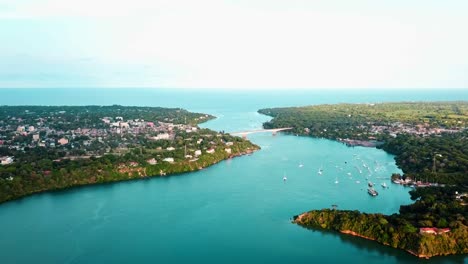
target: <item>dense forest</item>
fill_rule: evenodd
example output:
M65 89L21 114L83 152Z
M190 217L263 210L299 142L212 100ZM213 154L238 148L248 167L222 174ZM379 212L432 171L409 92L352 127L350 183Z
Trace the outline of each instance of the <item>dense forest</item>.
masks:
M379 147L395 156L396 163L402 170L406 176L419 181L439 183L468 187L468 130L457 133L445 133L437 135L423 136L407 134L400 134L394 138L389 138Z
M468 152L466 123L468 119L468 102L420 102L414 103L354 104L323 105L299 107L263 109L258 112L274 117L271 121L264 123L265 128L293 127L292 133L349 142L345 140L371 140L379 142L378 147L394 155L397 164L405 174L392 176L412 179L415 182L433 183L431 187L418 187L410 191L411 199L415 201L412 205L402 205L398 214L388 216L380 214L367 214L355 211L327 210L315 210L295 217L295 222L305 227L330 229L371 239L390 246L403 249L422 257L462 253L468 253ZM448 232L441 234L420 234L420 228L435 228L441 230L448 228Z
M371 214L361 213L357 211L350 211L325 209L319 210L311 211L295 218L296 223L307 228L335 230L344 233L362 237L367 239L374 240L382 244L405 250L419 257L429 258L434 256L454 254L464 254L468 253L467 245L468 230L466 225L453 223L449 232L438 234L420 234L418 229L406 222L404 218L399 218L377 214Z

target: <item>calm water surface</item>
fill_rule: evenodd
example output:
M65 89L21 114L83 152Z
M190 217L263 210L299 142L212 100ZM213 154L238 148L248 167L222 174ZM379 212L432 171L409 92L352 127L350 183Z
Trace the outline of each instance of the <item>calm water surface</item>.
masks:
M412 263L416 262L439 263L468 263L468 257L454 256L423 261L404 252L360 239L327 232L310 231L291 224L290 219L293 215L312 209L328 208L335 203L341 209L356 209L368 212L395 213L401 204L410 203L408 189L390 184L389 174L401 171L395 166L393 157L380 150L360 147L350 148L333 141L285 135L272 136L266 133L253 135L249 138L263 149L251 155L225 161L201 171L177 176L104 185L36 195L0 205L0 224L3 228L0 237L0 263L127 263L132 262L155 263L304 263ZM270 119L255 112L259 107L294 106L322 103L399 101L404 100L468 100L467 91L434 91L422 94L419 90L400 93L385 91L360 93L356 91L334 92L225 92L131 89L117 90L91 89L25 90L0 90L0 104L79 105L104 104L140 105L182 107L190 110L214 114L219 118L202 125L215 130L236 131L261 127L261 123ZM370 197L366 192L366 177L377 183L378 197ZM390 185L389 189L380 189L382 181ZM370 172L363 167L363 162L371 168ZM316 173L322 167L323 175ZM282 179L285 174L288 179L285 183Z

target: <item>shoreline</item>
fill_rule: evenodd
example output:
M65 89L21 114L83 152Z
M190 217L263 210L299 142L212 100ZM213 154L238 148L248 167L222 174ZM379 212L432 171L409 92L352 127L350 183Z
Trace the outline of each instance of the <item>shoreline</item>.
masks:
M322 210L312 210L312 211L301 213L303 214L293 216L292 223L296 224L304 228L308 229L312 229L320 231L329 231L333 232L337 234L341 234L360 238L375 242L381 245L391 247L400 250L402 250L412 255L421 259L429 259L433 257L441 256L456 255L462 255L466 253L454 253L442 252L435 254L430 255L417 253L413 250L401 247L395 246L389 245L391 244L381 242L374 238L363 235L355 231L348 229L340 230L336 228L330 227L329 223L322 223L321 217L318 219L312 215L309 216L309 219L305 219L310 213L320 211ZM422 246L421 242L418 242L418 249ZM423 235L417 234L421 237Z
M358 146L367 147L371 147L371 148L380 146L381 145L385 143L383 142L372 140L365 140L347 139L337 139L336 141L344 143L346 146L351 147Z
M370 237L364 236L358 233L351 230L340 230L339 233L356 237L362 238L367 240L374 241L382 245L387 246L391 246L388 244L379 242L375 239ZM429 256L421 254L418 254L410 250L406 249L401 249L419 258L429 259L431 257L435 257L433 256ZM398 247L397 249L399 249Z
M4 200L0 202L0 207L3 204L14 201L19 200L38 194L53 192L67 191L72 189L85 187L90 186L97 186L129 181L140 180L146 180L152 178L166 177L173 176L178 176L193 172L196 172L210 167L223 161L230 159L247 155L250 155L255 152L260 150L261 148L257 146L257 148L248 150L238 153L234 153L223 159L214 162L214 163L204 166L199 166L192 170L185 171L165 174L161 175L156 174L151 176L147 175L139 175L138 177L134 177L101 182L86 183L78 184L61 188L45 189L34 191L30 193L9 199ZM138 167L144 169L146 167Z

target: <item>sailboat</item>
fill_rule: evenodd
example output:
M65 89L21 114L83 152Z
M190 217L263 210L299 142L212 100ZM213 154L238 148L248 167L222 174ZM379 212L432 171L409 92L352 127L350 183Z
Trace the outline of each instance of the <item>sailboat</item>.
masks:
M318 174L321 175L322 175L323 170L322 169L322 165L318 171Z
M285 183L287 180L287 178L285 174L284 173L283 180Z

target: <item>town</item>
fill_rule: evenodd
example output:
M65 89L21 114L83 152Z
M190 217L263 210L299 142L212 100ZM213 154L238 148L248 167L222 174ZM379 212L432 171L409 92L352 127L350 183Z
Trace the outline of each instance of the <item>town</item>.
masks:
M199 123L212 119L211 115L192 113L181 109L111 106L106 107L90 106L82 107L0 106L0 186L6 182L28 182L31 186L31 190L35 190L34 182L47 186L47 182L57 184L55 178L65 182L62 186L66 187L78 184L104 182L139 177L161 176L189 171L198 170L227 158L250 153L259 148L247 140L224 133L198 127ZM80 174L73 181L69 177L74 174ZM11 186L5 188L10 191Z

